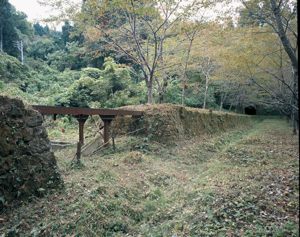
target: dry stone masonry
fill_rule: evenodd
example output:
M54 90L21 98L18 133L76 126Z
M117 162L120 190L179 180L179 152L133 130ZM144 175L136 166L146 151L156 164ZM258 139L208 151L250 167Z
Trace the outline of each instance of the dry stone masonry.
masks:
M145 114L142 119L133 120L127 117L117 117L113 124L112 128L116 134L121 134L132 133L135 131L139 131L133 134L137 134L144 136L147 136L153 140L163 143L172 143L176 140L187 139L194 137L200 136L203 134L211 134L241 127L247 128L251 125L252 117L247 115L220 112L202 109L192 108L169 104L160 104L156 105L149 105L127 106L121 108L141 111Z
M40 195L50 189L56 188L61 186L62 182L57 168L55 156L51 150L50 142L45 129L42 125L43 119L41 115L36 111L29 108L25 108L23 102L17 99L11 99L7 97L0 96L0 209L6 205L17 199L28 197L32 195Z

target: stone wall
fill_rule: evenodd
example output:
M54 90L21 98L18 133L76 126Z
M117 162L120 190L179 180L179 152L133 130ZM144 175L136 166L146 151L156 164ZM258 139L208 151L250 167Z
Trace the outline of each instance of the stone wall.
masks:
M11 99L7 97L0 96L0 209L6 204L8 204L15 200L27 197L33 195L41 195L48 190L61 186L62 182L57 168L55 156L51 150L50 142L45 129L42 125L43 121L41 114L30 108L25 108L23 102L17 99Z
M112 125L112 128L115 133L120 135L137 131L137 135L147 136L153 140L164 143L171 143L175 140L186 139L206 134L211 134L241 127L245 127L246 130L251 124L253 117L246 115L231 113L227 113L202 109L198 109L169 104L160 104L156 105L150 105L128 106L122 107L123 109L143 111L144 115L142 119L134 119L125 116L116 118Z

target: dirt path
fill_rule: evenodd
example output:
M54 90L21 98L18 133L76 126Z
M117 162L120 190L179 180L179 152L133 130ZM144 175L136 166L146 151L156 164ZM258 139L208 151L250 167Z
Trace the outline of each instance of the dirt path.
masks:
M60 193L49 195L40 199L33 198L31 202L13 210L7 210L0 218L0 233L8 233L15 236L44 236L214 236L298 236L299 180L298 165L298 139L290 134L290 130L285 121L272 119L254 123L252 128L227 132L221 134L193 139L170 146L150 142L146 139L130 137L117 139L117 152L107 150L91 157L83 157L84 167L78 170L71 169L69 165L75 149L70 148L57 152L58 162L64 178L66 189Z

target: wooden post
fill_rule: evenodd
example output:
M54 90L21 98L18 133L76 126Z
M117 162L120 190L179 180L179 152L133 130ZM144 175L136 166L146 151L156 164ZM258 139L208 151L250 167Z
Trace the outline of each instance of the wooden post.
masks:
M77 145L77 154L76 152L77 164L81 163L80 162L81 154L81 146L82 146L81 142L78 142Z
M108 147L109 146L110 130L110 125L114 116L100 116L104 123L104 135L103 133L104 141L104 147Z
M87 115L82 115L80 116L76 116L77 119L79 123L79 141L81 144L82 146L84 143L84 124L88 117Z
M84 125L85 121L79 121L79 143L84 144Z
M104 142L105 146L104 144L105 147L109 146L109 142L110 126L111 120L104 120Z

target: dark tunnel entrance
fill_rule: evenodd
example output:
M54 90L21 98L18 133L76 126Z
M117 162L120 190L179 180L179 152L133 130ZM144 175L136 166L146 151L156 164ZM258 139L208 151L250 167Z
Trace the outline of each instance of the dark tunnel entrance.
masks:
M248 106L247 108L246 106L244 110L245 114L250 115L256 115L256 108L253 106Z

